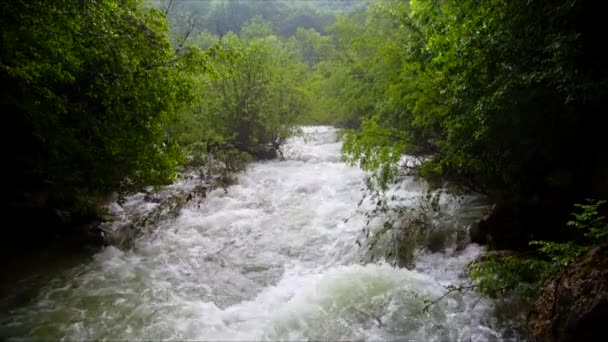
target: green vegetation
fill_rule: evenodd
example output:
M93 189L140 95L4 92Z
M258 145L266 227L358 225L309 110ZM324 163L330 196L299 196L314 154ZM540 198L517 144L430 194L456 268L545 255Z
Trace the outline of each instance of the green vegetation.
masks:
M142 0L117 1L105 0L96 2L44 1L24 1L2 4L2 52L0 61L2 77L2 107L7 116L5 146L10 146L6 163L8 171L3 201L5 209L16 208L48 211L61 210L88 217L96 211L102 198L113 192L125 194L146 186L167 184L174 180L179 169L196 167L202 172L228 175L243 169L251 158L271 158L276 156L285 140L293 133L300 116L307 109L308 95L304 87L307 65L299 59L297 38L288 39L274 33L277 22L267 22L255 13L234 25L235 32L222 32L218 35L202 29L208 17L196 16L198 6L211 6L216 10L233 6L252 6L244 2L183 2L146 3ZM255 6L257 11L273 6ZM279 13L300 13L290 9Z
M594 24L599 22L599 13L591 1L481 1L455 0L441 1L415 0L409 1L386 0L370 2L365 10L341 15L326 30L333 39L333 45L318 63L312 65L308 86L313 98L310 114L312 121L352 128L345 134L343 151L346 160L374 173L367 186L382 192L402 180L403 175L415 175L436 188L447 188L453 192L473 192L485 195L497 205L484 238L490 247L517 250L520 256L498 261L484 269L485 274L493 274L504 284L527 282L547 276L605 238L601 233L591 240L589 231L567 229L569 207L588 198L608 198L608 162L604 156L608 141L602 131L603 116L606 107L608 72L597 43L600 38ZM417 164L403 164L403 153L419 157ZM411 220L406 212L403 222Z
M193 1L156 0L48 1L35 0L1 3L2 50L0 60L2 110L6 115L4 145L8 148L3 207L61 209L74 213L95 211L103 194L126 193L171 182L181 168L197 168L201 174L221 174L226 183L252 159L279 157L281 145L297 131L297 124L329 124L344 127L344 159L373 173L366 184L377 196L412 173L435 188L484 194L498 206L496 217L513 219L486 234L492 247L516 249L519 253L496 262L489 261L472 266L472 272L486 291L493 294L512 283L533 284L607 238L601 200L577 206L583 211L567 227L569 207L588 198L608 198L608 144L602 123L608 97L608 74L595 24L601 14L590 1L562 1L388 0L363 2L318 0L305 2L278 0L260 2L235 0ZM409 208L389 208L380 200L377 210L394 213L384 231L392 231L394 227L427 226L426 220L417 223ZM417 157L417 162L404 163L404 153ZM407 257L410 246L393 254ZM405 228L394 234L403 242Z
M357 0L312 0L302 1L280 0L208 0L204 1L196 0L151 0L152 4L166 12L173 25L180 27L179 30L183 30L191 22L196 33L206 31L219 36L224 36L230 32L239 33L244 25L253 19L258 18L270 24L272 29L276 34L285 38L293 36L299 28L312 29L324 33L327 25L331 24L335 20L336 14L349 9L356 8L361 1ZM195 19L191 21L184 20L184 17Z
M178 55L171 46L164 17L157 9L144 9L140 1L73 2L69 1L21 1L2 4L2 55L1 59L3 112L8 118L5 137L11 136L7 161L9 190L5 192L8 201L19 201L24 192L43 192L55 206L87 209L95 196L101 193L118 190L130 191L144 185L165 183L172 180L181 157L179 149L171 138L165 135L163 126L192 96L190 91L191 75L205 58L202 52L193 49Z
M265 150L277 151L294 129L297 116L303 111L304 101L298 85L302 78L302 66L292 58L284 43L276 36L240 40L235 36L225 38L223 45L240 55L236 58L218 63L217 69L221 76L212 80L204 93L209 94L209 102L197 108L202 113L206 113L209 123L215 124L214 130L227 137L231 137L232 142L239 150L246 151L254 155L263 154Z
M578 211L571 214L575 218L567 223L580 233L576 236L583 236L577 241L569 240L564 242L546 241L532 241L531 245L539 246L535 253L506 255L506 256L490 257L476 261L469 266L469 272L480 290L496 298L510 292L514 292L526 300L531 301L541 283L564 267L572 263L579 257L598 245L605 242L608 235L608 219L600 213L600 207L606 204L606 201L596 201L588 200L586 204L575 204Z
M453 186L499 197L527 197L551 192L576 196L606 193L601 176L607 167L601 152L606 143L598 129L606 91L606 68L600 59L587 18L594 18L592 6L585 2L544 3L521 1L502 2L450 1L439 3L429 1L380 1L370 5L366 12L340 17L329 29L337 41L338 50L334 57L316 67L327 87L318 95L337 107L328 115L340 117L341 125L362 127L346 139L345 152L350 158L361 162L363 167L388 173L388 177L380 177L382 185L395 179L386 169L399 161L393 154L406 152L430 156L418 170L418 174L438 184L449 180ZM588 132L583 137L577 132Z

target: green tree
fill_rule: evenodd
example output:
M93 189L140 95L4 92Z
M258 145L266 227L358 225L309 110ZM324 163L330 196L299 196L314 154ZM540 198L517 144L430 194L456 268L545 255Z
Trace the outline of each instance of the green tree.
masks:
M589 197L608 198L608 161L602 155L608 144L600 129L607 97L607 69L596 44L600 38L592 23L599 23L599 15L591 2L463 1L387 0L371 3L365 11L342 16L328 29L334 39L336 50L332 57L315 65L313 76L309 79L310 91L316 93L316 108L331 108L331 113L322 119L355 129L346 133L343 150L346 159L374 172L372 185L383 190L407 173L420 176L436 187L447 187L456 191L471 191L487 195L512 222L495 229L491 241L505 248L529 249L529 240L561 240L575 237L564 229L569 204ZM415 166L402 164L404 153L420 156L420 164Z
M271 24L260 17L254 17L254 18L246 22L241 29L240 34L240 38L247 41L256 38L264 38L273 35L273 30Z
M447 1L440 4L430 1L411 1L411 7L403 2L383 1L368 9L367 16L384 18L388 25L367 28L378 34L387 32L397 37L405 54L388 55L389 50L379 51L388 58L378 62L399 77L388 79L381 87L385 96L375 96L368 106L356 105L358 109L370 108L378 127L385 129L399 142L419 153L433 154L420 168L420 174L429 179L450 181L455 185L499 197L525 198L537 194L561 194L567 197L600 196L607 191L605 177L606 163L600 152L607 142L598 131L605 99L606 67L598 59L594 42L595 33L583 18L598 18L589 2L559 2L545 3L518 1ZM373 140L363 138L350 140L355 144L369 145ZM345 64L350 68L356 67L356 59ZM365 55L356 53L358 59Z
M189 109L181 114L181 121L174 128L183 143L190 144L199 141L216 142L227 147L234 148L260 158L274 157L283 143L294 131L297 118L304 110L306 102L305 93L299 88L304 76L305 66L297 61L296 55L289 51L288 45L280 38L272 35L260 38L254 38L265 31L268 26L253 22L242 30L251 33L253 37L240 39L233 33L222 38L211 62L214 73L199 78L196 84L196 93L202 94Z
M10 118L5 126L13 135L8 158L10 184L8 196L18 199L26 192L42 192L50 196L47 204L66 208L89 207L91 199L100 193L135 189L140 186L165 183L172 179L181 156L178 148L165 133L163 124L174 115L176 109L191 98L189 73L185 71L186 65L202 55L192 50L177 57L169 40L168 27L163 13L155 9L144 7L140 0L121 1L105 0L95 2L51 1L20 1L2 4L2 47L0 67L4 87L1 94L3 111Z

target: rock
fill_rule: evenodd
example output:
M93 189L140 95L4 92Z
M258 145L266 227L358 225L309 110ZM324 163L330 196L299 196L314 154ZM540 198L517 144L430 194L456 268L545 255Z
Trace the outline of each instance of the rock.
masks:
M193 190L194 193L199 195L203 198L205 198L209 188L209 185L205 184L198 184Z
M456 225L452 225L443 223L425 232L426 235L424 245L429 251L433 253L451 251L462 251L469 242L467 232L461 229Z
M478 244L489 245L492 249L503 250L519 250L526 249L528 245L529 237L525 235L527 223L532 220L522 209L521 205L509 203L502 203L493 206L490 212L472 225L469 230L471 241Z
M163 198L152 193L146 193L146 195L144 197L144 201L151 203L157 203L155 204L161 203L163 202Z
M455 244L455 251L462 251L469 245L470 241L470 237L467 231L463 230L457 230L455 234L456 235Z
M433 253L441 252L445 250L447 246L449 237L452 232L445 230L441 230L435 229L428 233L425 244L428 250Z
M105 238L105 234L102 228L102 222L97 220L84 224L76 229L80 230L82 244L89 246L100 246L107 245L108 243Z
M559 201L532 201L527 202L523 201L502 201L493 206L490 212L469 227L469 234L472 242L489 246L491 249L525 251L530 250L529 241L534 240L563 240L572 238L565 224L572 205L565 206Z
M494 205L488 214L485 215L475 222L470 225L468 231L469 229L469 237L471 242L481 244L486 244L488 240L487 232L487 228L488 222L492 214L494 213L496 206Z
M608 339L608 332L604 325L608 320L608 244L604 244L595 248L572 264L568 266L544 284L535 303L533 304L528 317L528 326L532 341L558 341L562 342L587 341L600 341Z

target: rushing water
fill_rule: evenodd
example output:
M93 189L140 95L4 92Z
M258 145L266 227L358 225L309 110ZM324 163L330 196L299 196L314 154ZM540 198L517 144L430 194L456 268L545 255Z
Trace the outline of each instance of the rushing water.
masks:
M480 246L470 245L462 251L446 250L438 253L420 252L413 270L395 268L384 262L361 264L365 250L356 246L366 219L355 213L361 196L363 171L340 162L340 144L332 127L308 127L304 137L291 139L286 148L286 160L254 163L226 193L220 189L209 194L200 207L194 204L185 207L177 218L159 223L137 240L132 248L125 250L108 247L76 266L60 272L40 288L30 302L1 314L0 338L29 338L79 340L159 340L393 340L442 341L446 340L483 341L502 337L491 312L492 303L472 293L453 293L424 311L427 301L444 295L446 286L463 282L465 265L480 254ZM144 203L141 195L132 197L125 206L156 206ZM402 191L412 199L421 190L413 187ZM188 187L186 181L173 187Z

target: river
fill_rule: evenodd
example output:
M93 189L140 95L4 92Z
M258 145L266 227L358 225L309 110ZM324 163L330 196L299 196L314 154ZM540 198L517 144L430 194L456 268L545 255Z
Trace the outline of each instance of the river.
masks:
M132 247L124 250L110 246L62 270L56 270L42 285L22 283L18 286L36 286L29 300L0 314L0 337L17 340L24 338L59 340L359 340L484 341L506 337L492 312L493 303L473 292L455 292L424 310L428 302L444 295L447 286L466 282L465 265L483 252L481 247L472 244L458 251L448 248L439 252L419 251L414 269L396 268L384 261L364 263L366 249L356 246L366 219L357 213L362 194L364 171L340 162L340 143L336 139L336 130L328 127L305 127L303 136L291 139L285 148L285 161L254 162L226 192L220 189L212 191L199 206L194 203L183 208L177 218L161 221L136 240ZM131 196L125 206L152 208L157 204L143 202L143 195ZM404 198L414 200L421 190L412 180L411 187L400 190ZM177 188L190 186L186 180L172 185Z

